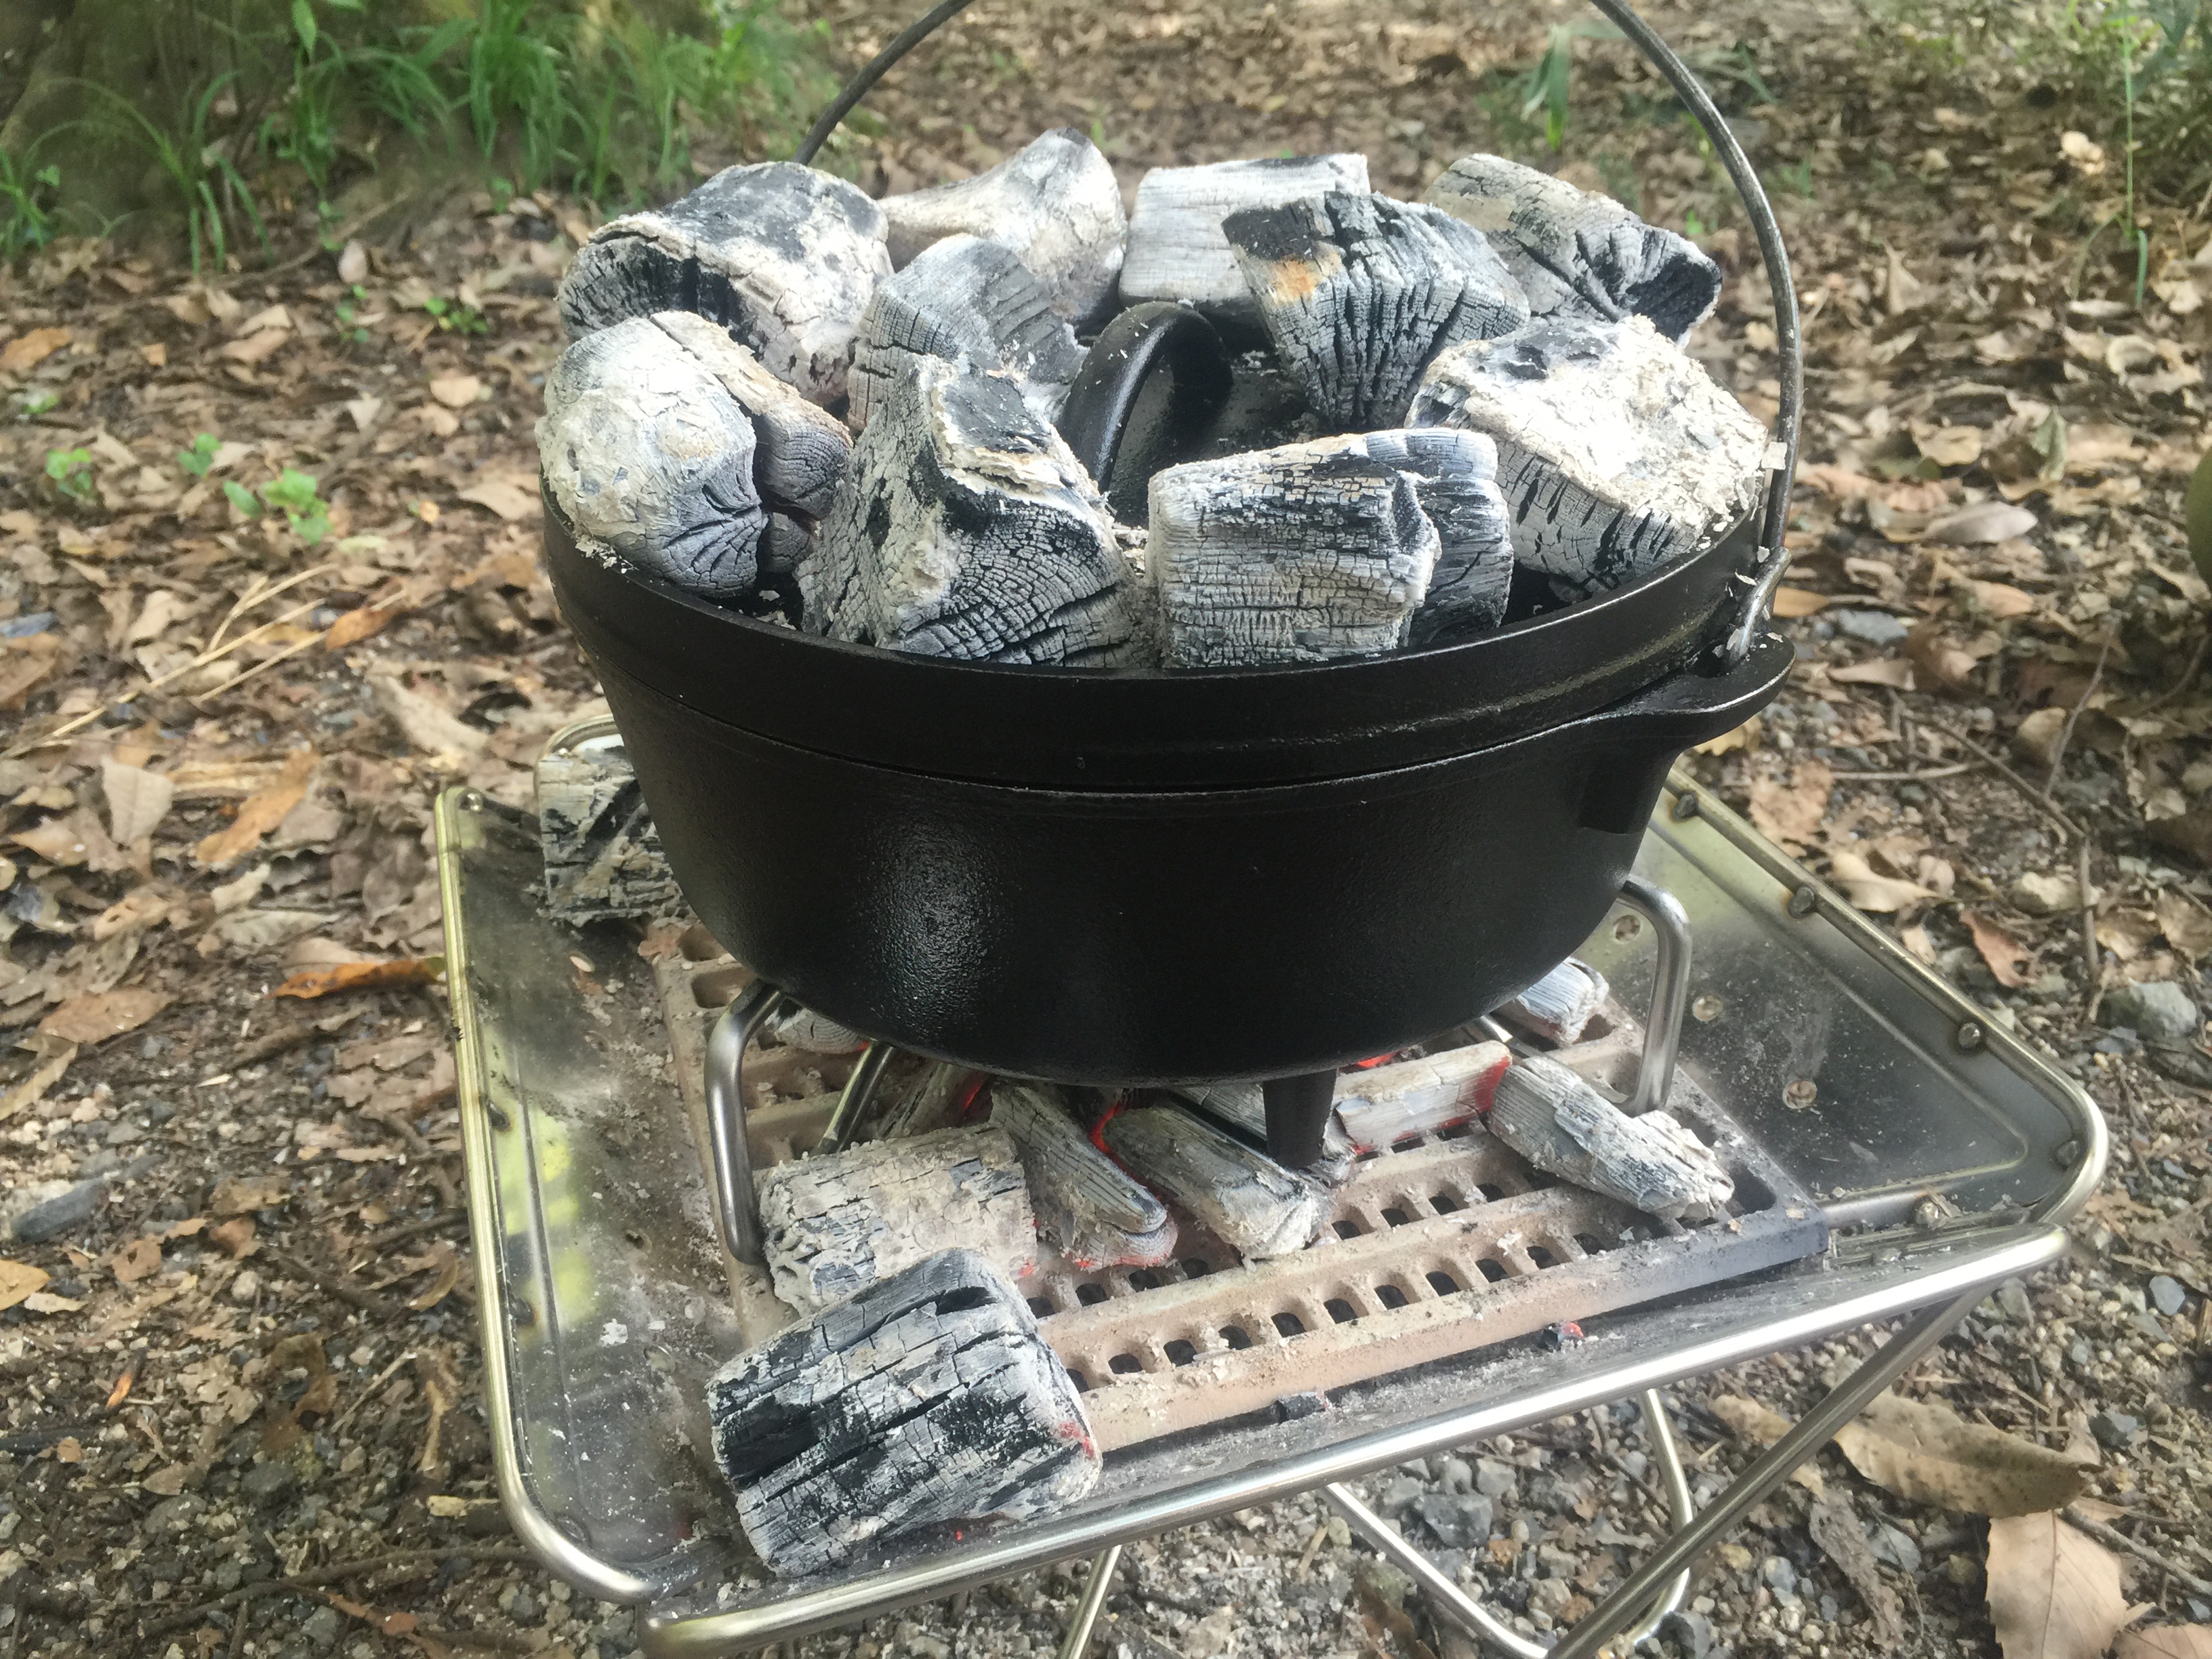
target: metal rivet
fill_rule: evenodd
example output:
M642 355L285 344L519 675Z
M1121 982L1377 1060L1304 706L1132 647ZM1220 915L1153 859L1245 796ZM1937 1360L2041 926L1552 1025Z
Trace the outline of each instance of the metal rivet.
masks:
M1810 884L1799 886L1790 895L1787 905L1788 914L1794 918L1802 919L1813 914L1818 904L1818 896L1814 889Z
M503 1131L511 1127L512 1120L508 1115L501 1106L488 1101L483 1103L483 1110L488 1121L495 1130Z
M1957 1046L1963 1051L1972 1052L1980 1048L1985 1041L1985 1033L1982 1025L1976 1021L1966 1021L1960 1025L1956 1033Z
M1791 1109L1800 1111L1809 1109L1817 1100L1817 1085L1810 1079L1798 1079L1789 1084L1783 1092L1784 1103Z
M557 1529L572 1542L583 1548L590 1548L592 1540L589 1529L582 1521L572 1515L563 1515L556 1520L555 1524Z
M2072 1169L2081 1161L2083 1151L2081 1141L2075 1138L2070 1138L2053 1149L2051 1156L2054 1165L2062 1170Z
M1690 1011L1694 1018L1703 1023L1709 1023L1720 1018L1724 1009L1724 1003L1718 995L1709 992L1698 995L1692 1002Z
M464 792L459 797L459 804L462 810L472 812L482 811L486 798L478 791L471 789Z
M1613 929L1613 934L1616 940L1624 941L1636 937L1641 930L1641 920L1634 915L1623 915L1615 921Z
M526 1298L516 1297L513 1303L512 1322L517 1328L526 1328L534 1324L536 1316L534 1307Z
M1685 821L1697 817L1700 809L1699 797L1695 791L1684 791L1676 797L1672 810L1672 817L1678 821Z

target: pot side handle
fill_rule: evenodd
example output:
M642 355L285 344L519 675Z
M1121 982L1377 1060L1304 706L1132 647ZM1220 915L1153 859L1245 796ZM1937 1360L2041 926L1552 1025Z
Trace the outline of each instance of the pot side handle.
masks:
M1554 736L1584 748L1588 769L1577 822L1583 827L1617 835L1640 832L1650 812L1668 765L1684 750L1735 729L1773 699L1796 662L1795 647L1787 640L1768 632L1735 665L1712 676L1677 675L1560 729Z

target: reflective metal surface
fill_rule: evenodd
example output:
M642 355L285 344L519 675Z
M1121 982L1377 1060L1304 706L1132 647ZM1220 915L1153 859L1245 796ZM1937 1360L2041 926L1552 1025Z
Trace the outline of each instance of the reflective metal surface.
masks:
M1051 1522L903 1539L847 1571L794 1583L769 1581L744 1555L726 1494L705 1454L704 1380L738 1346L714 1209L674 1078L655 987L630 931L564 928L536 909L534 826L527 817L456 792L440 800L438 820L491 1422L503 1496L520 1534L557 1572L608 1599L650 1602L646 1644L653 1655L731 1654L1292 1493L1970 1293L2058 1258L2061 1221L2085 1200L2103 1166L2105 1127L2081 1092L1724 811L1662 798L1638 869L1681 899L1697 939L1679 1066L1790 1171L1816 1182L1838 1236L1827 1256L1587 1321L1588 1343L1559 1354L1510 1343L1334 1391L1328 1411L1282 1424L1266 1413L1115 1453L1094 1497ZM1637 1007L1652 988L1651 929L1617 911L1583 951ZM1924 1193L1942 1193L1960 1212L1936 1231L1903 1224ZM1957 1040L1969 1021L1987 1032L1971 1049Z

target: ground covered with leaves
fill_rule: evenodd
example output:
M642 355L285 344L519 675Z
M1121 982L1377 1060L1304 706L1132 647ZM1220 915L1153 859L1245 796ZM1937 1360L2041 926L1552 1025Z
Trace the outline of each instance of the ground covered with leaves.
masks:
M337 252L303 240L280 268L191 283L88 244L58 244L0 289L0 878L1 1181L0 1655L630 1654L635 1620L551 1582L506 1533L489 1468L427 826L434 793L460 780L520 802L544 738L596 696L537 568L532 422L559 339L552 288L589 216L562 199L452 197ZM2207 591L2182 549L2180 489L2204 444L2212 224L2147 207L2148 266L2112 232L2125 173L2036 63L1843 4L1724 5L1660 18L1719 88L1778 200L1808 319L1811 392L1784 612L1802 660L1778 706L1693 762L1712 787L2091 1090L2112 1122L2114 1163L2064 1269L2004 1291L1871 1416L1700 1567L1678 1652L2004 1652L2007 1659L2206 1653L2212 1613L2209 1089L2197 966L2212 951L2212 676L2204 673ZM1122 169L1291 149L1364 149L1380 187L1410 195L1466 149L1541 153L1522 80L1571 11L1504 21L1435 6L987 1L886 82L848 160L874 188L907 188L975 169L1052 125L1091 131ZM1455 1575L1534 1633L1572 1621L1664 1525L1634 1408L1622 1407L1390 1471L1369 1492ZM1400 1579L1308 1499L1139 1545L1108 1602L1103 1650L1139 1657L1464 1651ZM1773 408L1773 317L1740 214L1655 76L1608 42L1578 46L1564 168L1702 238L1732 280L1694 349L1754 410ZM854 1659L1048 1650L1081 1586L1079 1565L803 1644ZM1674 1391L1708 1496L1864 1338ZM868 7L823 5L854 60L889 32Z

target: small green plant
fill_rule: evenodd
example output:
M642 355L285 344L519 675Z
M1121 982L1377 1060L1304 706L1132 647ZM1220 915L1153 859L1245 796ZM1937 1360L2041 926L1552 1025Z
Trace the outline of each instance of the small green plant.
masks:
M334 311L344 337L356 344L366 343L370 337L368 329L357 322L361 307L366 300L366 289L361 283L352 284L347 297L336 302Z
M287 466L276 479L261 487L260 496L270 507L283 510L292 531L304 542L311 545L320 541L329 532L328 507L319 496L317 480L312 476Z
M46 456L45 473L64 496L79 503L88 503L94 499L94 492L90 452L84 447L64 450L50 448Z
M261 501L250 490L234 480L223 480L222 489L226 500L241 516L251 519L258 517L262 510Z
M458 300L448 300L434 295L422 300L422 308L434 319L440 331L453 331L465 336L484 334L488 328L487 321L478 311Z
M1562 148L1568 125L1575 41L1584 39L1617 40L1622 38L1620 30L1610 23L1581 21L1552 27L1546 48L1527 81L1521 113L1523 121L1533 121L1541 112L1545 141L1555 153Z
M51 241L54 229L52 205L60 184L59 168L52 164L33 169L29 155L20 158L5 150L0 150L0 259L8 259Z
M1815 195L1811 158L1808 156L1791 166L1777 169L1774 178L1794 193L1808 200L1814 199Z
M1684 234L1694 241L1705 236L1711 228L1693 206L1686 211Z
M221 446L221 440L215 434L204 432L198 434L191 447L176 453L177 464L189 475L196 478L204 478L211 468L216 455Z
M213 79L191 100L183 131L172 133L152 119L131 100L98 82L78 82L91 93L110 132L139 147L173 191L186 222L191 267L196 274L208 265L219 271L228 264L230 225L240 217L250 222L265 252L270 242L252 188L223 146L215 143L210 124L218 100L237 75L232 70Z
M18 404L17 418L21 421L33 420L58 405L59 396L50 388L34 387L21 393Z

